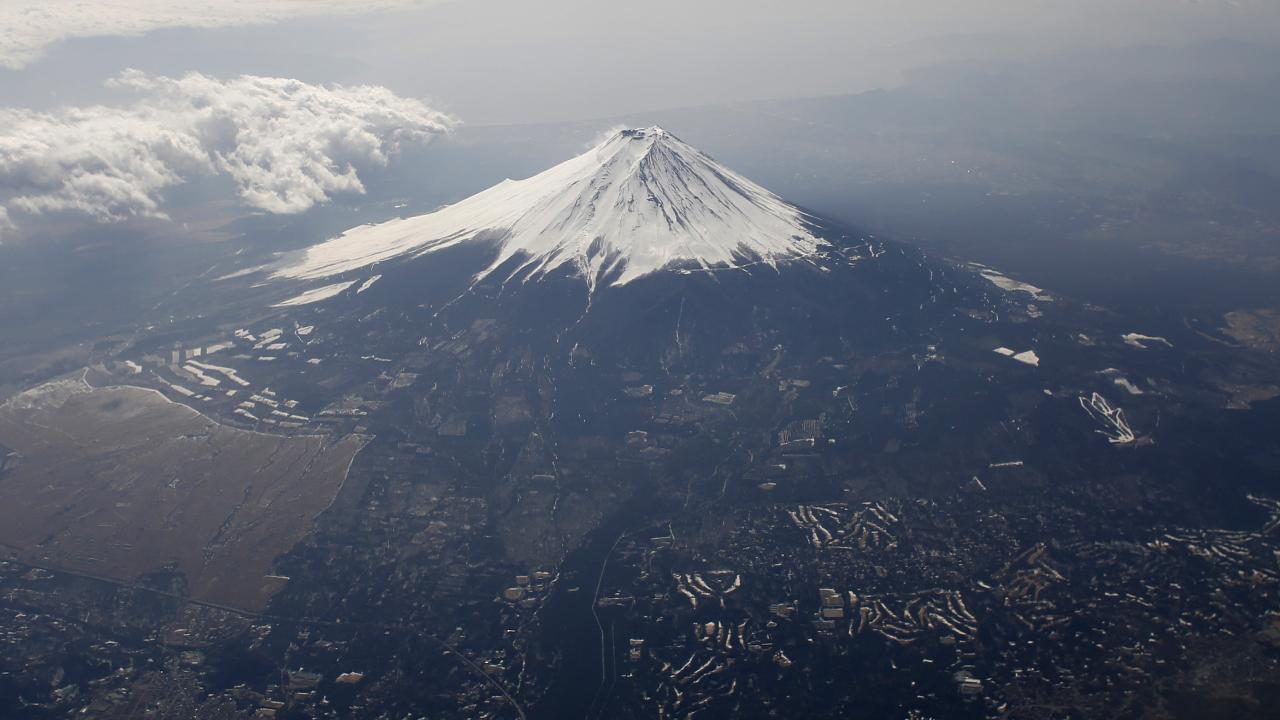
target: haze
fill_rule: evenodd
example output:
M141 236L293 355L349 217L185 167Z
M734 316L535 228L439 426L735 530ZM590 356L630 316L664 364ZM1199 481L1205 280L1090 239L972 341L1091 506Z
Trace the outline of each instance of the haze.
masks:
M138 0L79 7L72 3L9 3L1 12L10 33L0 43L10 64L32 63L0 74L0 96L12 105L45 106L101 96L100 82L129 66L170 75L191 70L222 75L244 73L293 77L310 81L379 84L403 94L432 99L472 124L521 123L605 117L627 112L721 102L849 93L898 84L903 70L944 60L983 57L1017 61L1077 46L1183 45L1206 41L1268 41L1280 33L1280 10L1264 0L1077 0L977 0L960 4L933 0L835 2L830 0L715 0L630 3L583 0L454 0L446 2L382 2L364 14L343 3L219 3L215 13ZM53 41L31 61L35 36ZM131 37L92 37L97 31Z

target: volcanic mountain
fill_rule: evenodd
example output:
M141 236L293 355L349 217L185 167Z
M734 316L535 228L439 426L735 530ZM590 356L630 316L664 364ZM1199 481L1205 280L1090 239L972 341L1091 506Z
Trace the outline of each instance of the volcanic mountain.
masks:
M488 319L503 343L529 343L537 353L590 352L602 361L670 370L716 362L729 348L780 343L814 358L842 354L855 344L864 351L918 344L959 313L959 305L978 306L991 285L974 273L931 261L909 246L883 242L799 208L721 164L660 127L620 130L584 153L525 180L509 180L432 213L353 228L336 237L275 259L261 288L279 308L296 308L299 326L324 325L341 335L366 334L370 317L389 323L386 330L361 342L366 353L392 359L431 332L455 333L464 325Z
M886 664L871 640L870 608L901 608L922 641L902 649L891 621L882 625L894 651L941 653L887 699L894 718L904 716L899 698L938 697L936 717L966 717L971 699L951 689L977 631L945 644L925 633L957 628L1006 606L991 590L1055 534L1041 530L1049 517L1085 518L1091 511L1061 506L1101 495L1128 519L1133 505L1166 497L1181 464L1149 468L1161 484L1140 495L1129 480L1152 431L1188 370L1181 355L1125 344L1135 331L1123 317L1075 305L987 268L944 261L801 210L658 128L621 131L587 152L526 180L505 182L431 214L364 226L211 284L218 300L192 309L207 334L193 339L165 326L136 343L122 382L142 383L235 427L263 434L358 436L367 441L315 533L274 565L272 578L289 578L270 611L281 617L323 618L323 630L385 628L351 644L370 678L402 677L390 714L474 717L478 706L451 710L447 703L480 693L436 646L402 644L401 627L458 642L456 657L486 658L482 681L540 717L767 717L774 697L786 697L792 717L844 717L869 694L829 700L810 679L861 677ZM975 616L945 615L923 598L974 597ZM820 602L863 596L846 616L823 614ZM989 637L1024 638L1028 621L1019 615ZM1000 497L1050 499L1000 515Z
M435 252L462 243L484 240L496 243L500 251L478 277L536 279L567 266L591 286L625 284L665 268L707 269L779 264L812 256L827 244L816 236L811 217L765 189L730 170L660 127L621 130L590 150L526 180L507 180L460 202L425 215L356 228L292 258L274 272L277 277L307 279L331 277L377 263Z

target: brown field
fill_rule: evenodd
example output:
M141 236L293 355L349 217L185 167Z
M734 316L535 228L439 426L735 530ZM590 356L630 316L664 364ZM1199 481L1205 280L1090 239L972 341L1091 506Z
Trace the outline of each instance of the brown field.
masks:
M285 581L269 577L274 559L301 539L338 492L365 437L275 436L227 427L152 390L126 386L92 388L79 379L62 379L25 392L0 406L0 443L20 456L0 478L0 545L19 559L130 582L145 573L172 567L185 575L192 599L260 610Z
M1268 308L1258 310L1243 310L1227 313L1225 319L1227 324L1224 333L1245 346L1273 353L1280 349L1280 312Z

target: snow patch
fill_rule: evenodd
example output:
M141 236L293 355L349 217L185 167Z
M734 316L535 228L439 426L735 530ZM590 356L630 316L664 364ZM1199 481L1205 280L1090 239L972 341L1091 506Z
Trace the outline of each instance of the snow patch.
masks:
M252 275L263 272L270 269L269 264L244 268L218 277L217 276L216 281L224 281Z
M994 349L993 352L1025 364L1038 367L1040 359L1033 349L1020 352L1002 346Z
M343 292L353 285L356 281L349 281L327 285L309 290L274 305L274 307L288 307L305 305L321 301L335 296Z
M1099 372L1103 375L1112 378L1113 383L1124 389L1132 396L1143 395L1144 391L1124 376L1122 372L1116 368L1107 368Z
M1121 336L1125 343L1133 347L1141 349L1150 349L1150 344L1161 343L1170 348L1174 347L1168 340L1162 337L1146 335L1132 332Z
M976 269L982 277L997 287L1007 292L1025 292L1037 300L1045 302L1053 302L1052 296L1042 289L1033 285L1013 279L993 269L978 263L970 263L970 266Z
M1144 391L1142 390L1129 380L1123 377L1118 377L1113 379L1113 382L1127 391L1131 395L1143 395Z
M360 294L367 290L383 276L379 273L378 275L374 275L363 282L356 290L356 294Z
M1025 364L1038 367L1040 360L1038 356L1034 350L1029 350L1015 354L1013 357L1014 360L1021 362Z

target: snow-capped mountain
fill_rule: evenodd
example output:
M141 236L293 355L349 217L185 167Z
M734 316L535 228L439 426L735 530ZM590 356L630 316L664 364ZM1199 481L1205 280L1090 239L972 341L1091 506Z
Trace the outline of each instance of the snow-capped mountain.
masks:
M621 130L591 150L530 178L505 181L460 202L425 215L355 228L283 262L273 273L275 277L314 280L331 277L393 259L414 257L471 241L494 241L500 249L491 265L478 274L477 280L502 271L502 279L533 279L567 267L592 287L624 284L665 268L708 269L764 264L772 266L813 255L826 246L803 211L733 171L659 127Z

